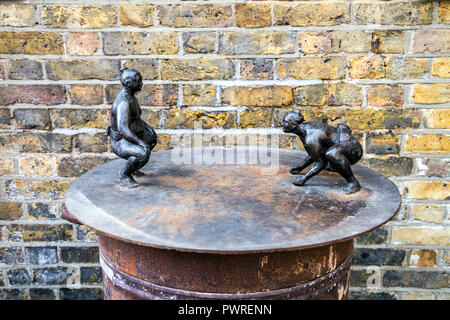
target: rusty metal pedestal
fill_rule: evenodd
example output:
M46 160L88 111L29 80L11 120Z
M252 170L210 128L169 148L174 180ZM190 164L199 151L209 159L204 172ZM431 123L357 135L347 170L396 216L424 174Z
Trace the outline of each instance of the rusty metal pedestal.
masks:
M219 160L222 154L231 164L176 164L171 161L171 151L155 152L143 171L146 175L137 179L141 186L134 189L125 189L117 184L117 173L123 165L123 160L115 160L93 169L75 181L66 194L63 217L70 221L86 225L98 231L100 246L100 261L104 277L105 299L347 299L349 276L354 237L372 230L392 218L400 207L400 194L394 184L379 174L356 164L352 169L363 187L360 192L346 196L341 190L345 182L339 175L329 172L321 173L302 187L293 187L289 169L307 155L301 152L279 150L279 168L268 176L266 167L259 160L255 164L251 155L253 149L232 149L216 148L215 155ZM205 149L205 153L211 155L212 149ZM197 156L201 150L194 150Z

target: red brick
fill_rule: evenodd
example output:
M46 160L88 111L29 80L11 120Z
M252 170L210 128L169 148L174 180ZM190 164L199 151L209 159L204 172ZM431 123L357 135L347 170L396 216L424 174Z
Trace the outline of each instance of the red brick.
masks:
M65 86L61 85L0 85L0 105L8 105L17 103L40 104L50 105L61 104L66 102Z

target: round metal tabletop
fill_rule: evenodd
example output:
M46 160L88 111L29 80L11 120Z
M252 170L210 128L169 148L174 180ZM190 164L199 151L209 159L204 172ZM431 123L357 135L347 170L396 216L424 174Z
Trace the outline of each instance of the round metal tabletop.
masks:
M278 165L269 166L259 159L254 159L255 149L248 148L216 148L212 155L223 155L228 159L225 164L207 164L196 159L193 163L176 163L170 150L153 153L148 163L142 170L146 175L135 179L142 185L138 188L128 189L118 184L118 173L124 164L124 160L117 159L91 170L72 183L65 196L65 204L70 213L83 224L117 239L148 246L186 251L220 253L242 253L299 249L319 246L351 239L383 224L393 217L400 207L401 199L397 187L388 179L373 171L358 165L352 167L355 175L363 187L358 193L347 195L341 190L346 181L336 173L324 171L310 180L302 188L292 185L293 176L289 174L289 169L306 157L306 152L279 150ZM193 149L192 155L204 154L211 155L212 149ZM236 164L238 158L242 164Z

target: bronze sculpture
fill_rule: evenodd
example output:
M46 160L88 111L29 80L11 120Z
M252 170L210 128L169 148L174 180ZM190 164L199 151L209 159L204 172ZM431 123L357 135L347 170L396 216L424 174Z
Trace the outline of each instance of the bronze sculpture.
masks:
M142 77L138 71L133 69L121 68L120 80L123 87L115 99L111 108L110 123L105 133L110 136L111 150L119 157L128 161L119 173L119 179L121 183L131 188L139 186L132 175L138 176L144 174L138 170L148 162L151 152L157 143L157 135L153 128L151 127L140 118L142 113L137 99L134 95L142 89Z
M298 174L304 169L312 164L312 166L306 174L293 180L293 184L297 186L303 186L309 179L318 174L323 170L334 171L338 172L347 181L347 185L343 189L345 193L349 194L357 192L361 188L360 184L353 174L350 166L357 163L361 158L363 153L361 145L355 137L351 135L351 129L345 124L340 124L336 127L328 125L326 121L320 122L305 122L304 118L299 110L289 111L284 117L282 125L284 133L293 133L299 136L308 155L302 162L290 169L291 174Z

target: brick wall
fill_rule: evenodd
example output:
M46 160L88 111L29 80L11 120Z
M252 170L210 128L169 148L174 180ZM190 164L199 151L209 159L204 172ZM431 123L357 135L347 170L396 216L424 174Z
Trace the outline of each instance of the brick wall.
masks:
M403 205L395 219L372 233L357 239L352 269L350 298L358 299L449 299L450 240L449 221L450 81L450 1L244 1L238 0L184 1L79 1L57 0L43 1L0 1L0 299L93 299L102 297L96 234L85 227L73 225L59 218L65 190L76 177L115 156L110 153L104 129L107 125L110 105L120 86L117 76L120 66L135 67L143 73L144 87L138 97L144 110L144 117L156 130L160 138L158 150L172 148L171 136L190 131L195 120L203 122L203 128L216 143L228 135L281 134L280 123L285 112L294 108L302 109L307 120L317 120L324 116L347 122L364 145L364 164L391 178L403 194ZM302 145L295 136L281 135L282 148L299 149Z

